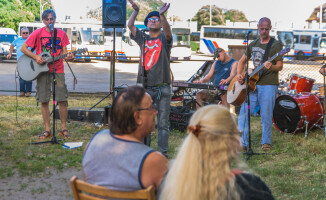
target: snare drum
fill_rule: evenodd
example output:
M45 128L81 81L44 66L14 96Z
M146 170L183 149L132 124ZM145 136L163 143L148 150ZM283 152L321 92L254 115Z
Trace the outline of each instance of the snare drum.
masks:
M296 74L292 73L290 77L290 82L288 87L288 91L294 91L295 93L310 92L311 92L313 85L315 81L314 79L306 77L301 75Z
M308 123L308 128L311 128L315 123L320 125L324 124L323 123L322 117L324 113L324 107L319 98L316 94L310 93L300 93L302 94L288 95L282 95L277 98L275 103L275 107L273 113L273 120L275 128L280 131L290 133L294 133L298 130L305 129L306 123Z

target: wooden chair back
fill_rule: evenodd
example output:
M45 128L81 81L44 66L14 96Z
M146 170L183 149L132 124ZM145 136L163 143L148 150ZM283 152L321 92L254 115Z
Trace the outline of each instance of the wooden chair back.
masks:
M75 176L73 176L70 180L70 182L75 200L102 200L110 198L127 199L132 199L151 200L155 200L155 189L153 185L149 186L148 188L135 191L125 192L127 191L116 191L100 186L91 184L79 179Z

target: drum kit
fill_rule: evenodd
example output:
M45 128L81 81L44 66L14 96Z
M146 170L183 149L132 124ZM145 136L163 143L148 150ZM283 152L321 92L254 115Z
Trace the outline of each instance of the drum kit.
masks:
M281 132L284 132L293 134L301 130L305 130L305 137L307 137L308 130L316 127L321 129L324 128L324 116L325 112L324 103L324 88L323 86L319 88L319 92L312 93L313 83L314 85L315 80L301 75L295 74L291 74L287 92L284 93L276 98L275 106L273 114L273 123L276 129Z

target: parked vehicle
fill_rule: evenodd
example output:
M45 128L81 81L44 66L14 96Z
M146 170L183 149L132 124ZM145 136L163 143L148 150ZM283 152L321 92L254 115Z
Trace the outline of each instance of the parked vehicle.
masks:
M3 60L7 59L6 57L9 53L10 46L13 41L18 37L17 34L13 29L9 28L0 27L0 62ZM16 60L16 48L14 48L11 59L14 60Z

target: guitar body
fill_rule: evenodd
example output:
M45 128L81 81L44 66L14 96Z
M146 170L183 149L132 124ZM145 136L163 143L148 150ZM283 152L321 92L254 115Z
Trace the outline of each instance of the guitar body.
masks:
M237 80L237 76L235 76L230 83L227 93L227 102L235 106L239 106L243 104L246 98L246 83L240 84ZM249 76L249 90L251 91L255 91L256 89L256 84L259 79L259 71L263 69L264 68L264 64L262 64L262 65L255 69ZM290 50L289 46L276 54L271 58L267 61L269 62L273 61L277 56L281 56L290 51ZM245 77L244 72L241 76Z
M51 60L51 56L49 53L45 52L38 54L43 57L43 58L46 62L45 63L41 65L36 62L35 60L30 57L26 55L22 55L19 59L17 63L17 67L18 73L21 78L26 81L31 81L36 79L41 73L49 71L48 64Z
M66 54L60 55L53 58L50 53L46 52L42 52L44 53L39 54L45 61L45 63L41 65L36 62L35 60L30 57L26 55L22 55L19 59L17 63L17 67L18 73L21 78L26 81L30 81L34 80L42 73L47 72L49 71L48 64L54 60L55 61L64 58L68 55L68 53ZM74 54L78 53L80 54L85 52L88 50L83 48L84 49L79 49L76 51L70 53Z
M246 99L246 89L247 85L246 83L240 84L237 80L237 76L235 76L230 83L227 93L227 102L235 106L241 106L244 102ZM256 87L256 84L259 79L259 74L258 74L249 78L249 90L251 91L255 91ZM245 75L243 74L242 74L243 76Z

